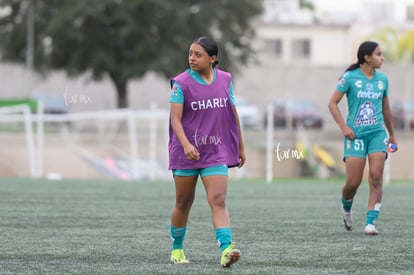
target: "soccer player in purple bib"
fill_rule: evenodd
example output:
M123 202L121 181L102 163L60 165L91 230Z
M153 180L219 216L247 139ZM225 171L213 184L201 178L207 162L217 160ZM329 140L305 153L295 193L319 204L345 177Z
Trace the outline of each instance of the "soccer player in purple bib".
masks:
M366 41L359 46L356 63L350 65L338 82L337 86L329 102L330 112L340 128L344 137L344 159L346 167L346 181L342 190L341 208L345 228L350 231L353 229L352 208L354 197L361 183L367 157L369 164L369 196L365 227L364 231L368 235L379 235L375 225L379 215L382 198L382 188L384 167L387 156L387 143L397 143L393 128L392 117L388 93L388 79L386 75L376 70L381 67L384 59L379 45L372 41ZM339 109L338 104L345 95L347 96L348 114L345 122Z
M236 249L233 241L229 215L226 205L226 197L228 181L228 167L242 167L246 159L238 115L234 103L233 88L231 74L216 68L218 51L215 41L207 37L200 37L193 41L188 52L188 60L190 68L175 77L171 81L170 110L170 137L168 146L169 152L169 168L173 174L175 184L176 196L175 206L172 211L170 231L172 242L171 262L179 264L188 263L184 253L183 246L190 210L194 200L197 180L199 175L206 191L208 203L211 209L212 221L215 231L216 239L221 251L221 267L229 267L240 259L240 251Z

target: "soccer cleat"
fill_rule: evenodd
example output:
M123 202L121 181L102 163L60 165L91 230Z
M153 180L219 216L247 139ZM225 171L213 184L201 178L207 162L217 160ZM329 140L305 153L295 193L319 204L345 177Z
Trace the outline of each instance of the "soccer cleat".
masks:
M186 264L190 262L186 259L183 249L174 249L176 250L172 250L171 255L171 261L176 264Z
M375 225L371 224L367 224L364 230L366 235L377 235L380 233L376 230Z
M231 265L232 265L240 259L241 254L239 250L235 248L235 244L233 241L230 246L225 249L222 253L221 260L221 267L225 268L227 267L231 267Z
M345 226L346 230L351 231L352 231L353 227L352 211L345 211L342 205L341 206L342 214L344 226Z

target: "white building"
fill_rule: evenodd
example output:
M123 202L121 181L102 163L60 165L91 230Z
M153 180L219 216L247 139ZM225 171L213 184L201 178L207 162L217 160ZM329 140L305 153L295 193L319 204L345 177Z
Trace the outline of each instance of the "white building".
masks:
M275 62L285 64L306 64L318 66L333 65L342 65L349 62L351 54L350 44L352 44L351 31L349 26L341 25L329 25L313 24L309 25L285 24L261 23L257 25L257 50L262 62Z
M307 10L301 10L298 1L290 0L265 0L265 13L256 26L257 38L256 48L262 62L278 62L284 64L304 64L318 66L345 65L355 60L357 46L364 40L372 39L372 35L386 27L391 27L402 33L414 28L414 0L403 0L399 1L385 0L347 0L343 1L315 0L315 14Z

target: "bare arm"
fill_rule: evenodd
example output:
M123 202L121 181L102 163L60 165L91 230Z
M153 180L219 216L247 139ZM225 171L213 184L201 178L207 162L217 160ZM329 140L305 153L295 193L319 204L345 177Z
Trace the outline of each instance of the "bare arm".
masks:
M344 95L345 94L340 92L336 90L335 90L330 99L328 105L328 107L332 116L342 131L344 137L348 138L348 139L352 140L356 137L353 131L346 123L339 109L338 105L339 103L342 99Z
M240 122L238 114L237 109L234 105L233 107L233 109L235 116L237 125L239 140L239 155L240 161L239 168L243 166L246 160L246 157L244 148L244 144L242 134Z
M183 106L182 104L176 103L171 103L170 106L170 112L171 126L174 132L184 149L184 152L188 160L199 160L200 156L200 155L197 149L190 143L185 134L184 129L182 124Z
M382 105L384 120L384 122L389 134L389 142L397 145L397 143L396 139L394 135L394 131L392 117L392 112L390 107L389 100L388 96L384 96L386 97L383 97Z

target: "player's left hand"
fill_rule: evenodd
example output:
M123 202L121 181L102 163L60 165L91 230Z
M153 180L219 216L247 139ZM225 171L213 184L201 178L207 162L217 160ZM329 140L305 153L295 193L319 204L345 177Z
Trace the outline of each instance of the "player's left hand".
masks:
M241 168L244 164L246 160L246 157L244 151L240 151L239 156L240 163L239 163L238 167Z

